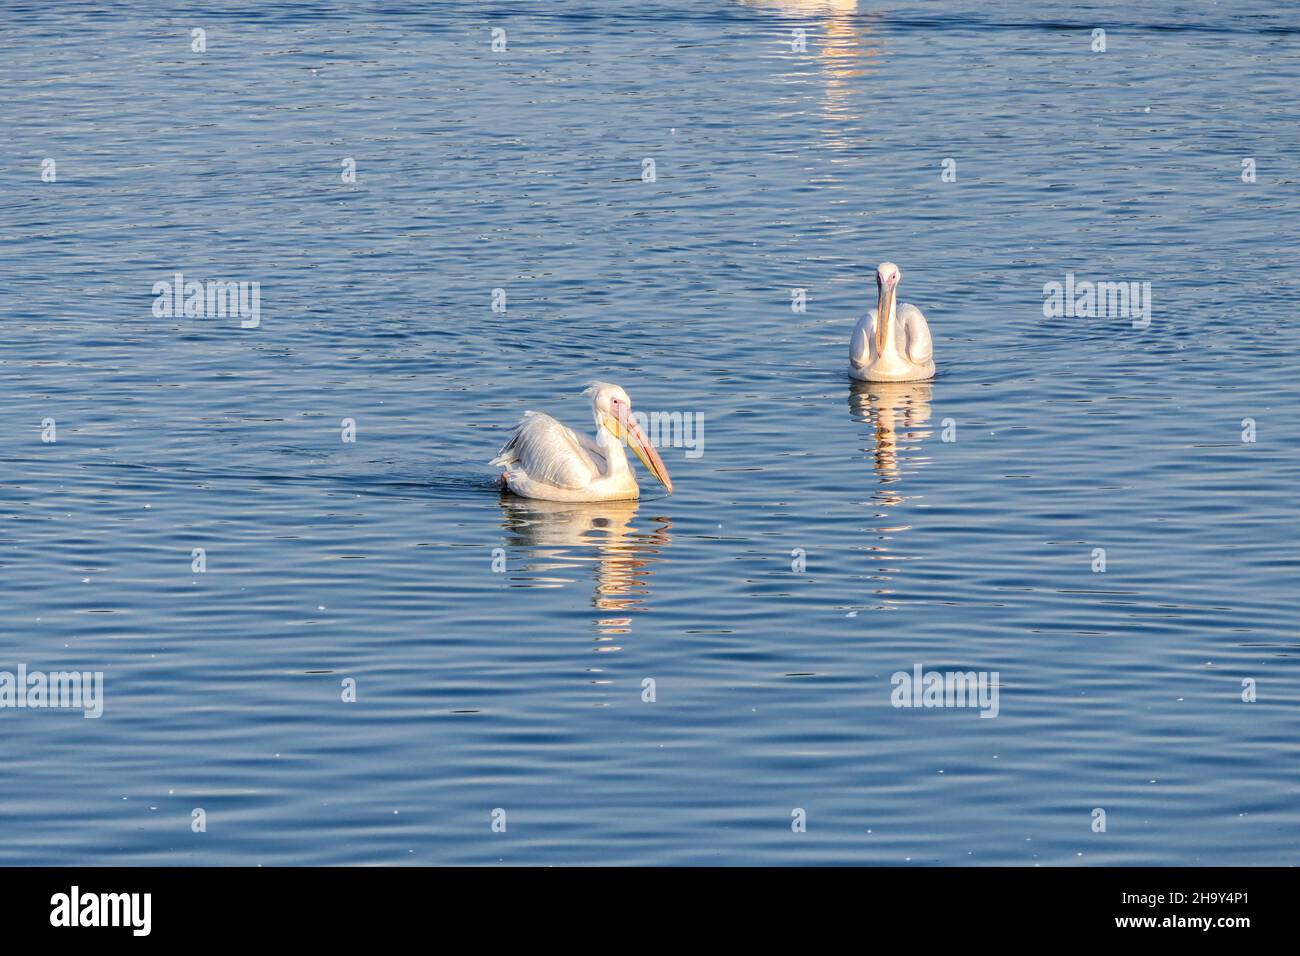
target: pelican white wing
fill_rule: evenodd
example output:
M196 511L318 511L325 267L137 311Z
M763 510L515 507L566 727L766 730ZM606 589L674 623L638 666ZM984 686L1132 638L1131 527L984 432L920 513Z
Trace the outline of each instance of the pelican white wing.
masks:
M912 363L923 366L933 360L933 348L927 321L920 309L909 303L903 303L898 312L898 324L901 328L905 354Z
M877 311L873 309L856 324L852 335L850 347L850 360L853 367L862 368L868 365L872 360L871 345L875 338L875 324L877 316Z
M602 473L606 463L593 442L579 435L547 414L527 410L511 438L491 464L523 473L529 479L559 488L574 489L585 488Z

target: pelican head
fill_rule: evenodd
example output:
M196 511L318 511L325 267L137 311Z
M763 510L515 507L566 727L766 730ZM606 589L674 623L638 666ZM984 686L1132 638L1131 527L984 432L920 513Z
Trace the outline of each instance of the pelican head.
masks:
M647 439L632 415L631 402L625 390L617 385L601 382L594 382L583 392L591 398L593 417L598 429L605 429L618 440L625 441L651 473L672 493L672 483L665 466L657 451Z
M877 268L878 306L876 328L876 355L882 354L888 338L890 320L894 314L897 287L901 278L901 273L897 265L891 262L883 262Z

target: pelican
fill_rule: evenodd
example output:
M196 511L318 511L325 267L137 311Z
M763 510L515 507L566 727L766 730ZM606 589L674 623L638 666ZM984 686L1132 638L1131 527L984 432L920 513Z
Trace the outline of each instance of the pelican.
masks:
M901 275L899 268L891 262L880 263L877 272L878 306L856 324L851 341L849 375L855 379L874 382L930 380L935 373L932 351L932 342L926 319L920 310L907 302L895 309L897 288Z
M582 393L590 397L596 429L595 441L574 431L544 413L526 411L514 434L491 464L503 467L502 481L511 492L522 497L559 501L594 501L638 499L640 490L621 443L624 439L671 495L673 485L661 458L632 417L630 398L620 386L596 381Z

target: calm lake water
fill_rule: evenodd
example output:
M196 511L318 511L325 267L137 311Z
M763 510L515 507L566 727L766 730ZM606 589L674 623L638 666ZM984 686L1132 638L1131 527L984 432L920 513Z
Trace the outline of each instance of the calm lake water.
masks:
M103 711L0 709L0 864L1291 864L1300 848L1300 637L1295 622L1297 441L1300 15L1291 4L940 4L651 2L601 5L526 0L507 4L220 4L174 16L30 3L11 9L0 37L0 402L0 669L103 671ZM638 409L703 417L702 445L662 448L676 493L645 482L640 503L546 506L501 496L488 463L526 407L592 429L582 387L597 377L624 385ZM939 367L933 384L856 386L845 376L850 329L875 300L874 268L886 258L902 266L901 296L927 312ZM891 706L894 672L996 671L1000 712ZM154 288L180 271L189 279L259 282L259 326L228 316L156 315ZM1088 281L1149 283L1149 321L1124 315L1045 317L1044 285Z

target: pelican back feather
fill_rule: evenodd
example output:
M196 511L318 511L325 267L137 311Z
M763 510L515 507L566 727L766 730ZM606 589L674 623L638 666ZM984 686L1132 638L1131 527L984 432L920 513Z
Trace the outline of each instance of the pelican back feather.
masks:
M539 412L527 411L512 436L492 463L515 472L521 472L529 479L560 488L580 489L588 486L599 473L600 469L574 432L550 416Z

